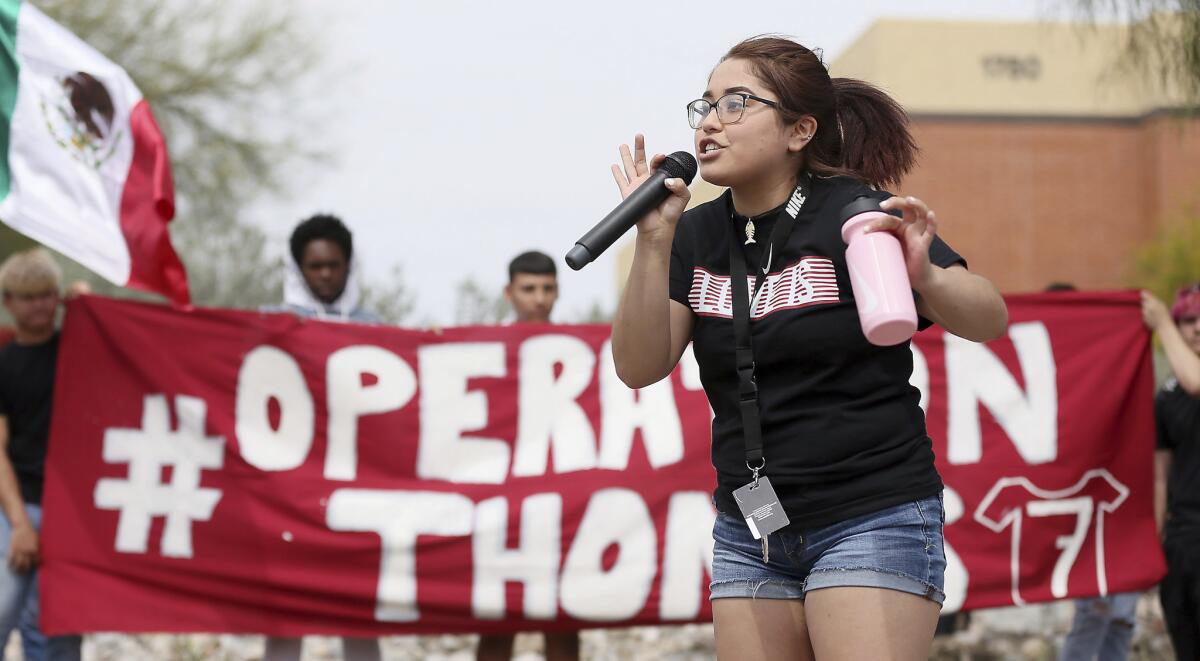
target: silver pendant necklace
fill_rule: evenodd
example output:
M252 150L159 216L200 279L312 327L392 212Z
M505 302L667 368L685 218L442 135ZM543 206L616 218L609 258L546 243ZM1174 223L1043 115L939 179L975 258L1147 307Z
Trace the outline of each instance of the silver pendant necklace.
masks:
M812 178L806 174L803 180L799 182L785 206L788 214L795 219L807 199L806 185ZM778 208L756 216L748 217L743 229L745 237L744 245L756 244L755 236L756 230L755 219L761 219L778 210ZM735 210L732 215L735 222L737 214Z

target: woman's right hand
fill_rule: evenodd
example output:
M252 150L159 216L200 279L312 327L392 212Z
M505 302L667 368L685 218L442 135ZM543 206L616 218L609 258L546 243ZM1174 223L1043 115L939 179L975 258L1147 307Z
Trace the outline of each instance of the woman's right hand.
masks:
M671 193L656 209L645 216L637 223L639 235L649 238L662 238L669 241L673 238L675 227L690 199L690 192L685 182L679 178L671 178L666 180L665 184ZM624 199L643 183L661 164L666 157L661 154L655 155L648 165L643 135L639 134L635 136L632 154L628 145L621 144L620 152L623 168L614 163L611 167L614 178Z

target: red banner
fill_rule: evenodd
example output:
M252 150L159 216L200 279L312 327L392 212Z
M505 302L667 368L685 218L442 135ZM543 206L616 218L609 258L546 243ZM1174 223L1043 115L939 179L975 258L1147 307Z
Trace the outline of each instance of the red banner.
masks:
M607 326L460 327L438 333L303 320L287 315L218 310L185 311L87 296L70 303L62 337L45 492L42 622L48 632L128 631L376 634L569 629L707 620L712 518L708 407L690 351L670 379L634 393L615 378ZM1133 293L1011 297L1008 337L980 346L931 329L917 336L914 373L947 489L947 609L986 607L1147 588L1165 570L1152 519L1153 383L1149 344Z

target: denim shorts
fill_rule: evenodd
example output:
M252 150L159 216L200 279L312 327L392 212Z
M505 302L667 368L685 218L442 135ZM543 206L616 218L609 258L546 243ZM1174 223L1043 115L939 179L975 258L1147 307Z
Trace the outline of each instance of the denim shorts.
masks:
M710 599L729 598L802 599L811 590L834 587L869 587L893 589L918 595L940 604L944 601L944 572L946 565L943 544L944 515L941 494L913 501L822 527L802 528L792 525L769 535L769 564L763 562L761 541L753 538L744 519L718 512L713 534L715 543Z

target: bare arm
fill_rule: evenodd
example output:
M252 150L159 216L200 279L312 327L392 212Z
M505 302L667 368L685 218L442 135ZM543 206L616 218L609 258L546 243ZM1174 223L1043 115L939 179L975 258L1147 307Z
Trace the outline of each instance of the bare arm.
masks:
M640 235L635 246L635 257L614 321L612 346L618 377L631 388L641 388L663 379L673 370L691 338L694 316L690 309L669 298L668 286L669 268L669 244L665 250L648 245Z
M933 267L929 279L919 291L918 313L933 321L947 331L968 340L984 342L1001 336L1007 327L1008 317L1006 305L995 286L985 278L969 271L961 265L953 265L947 268Z
M1155 455L1154 506L1155 521L1157 530L1160 536L1163 534L1167 513L1167 482L1172 459L1171 450L1156 450Z
M1169 321L1160 328L1158 335L1165 354L1173 372L1181 387L1190 395L1194 397L1200 397L1200 356L1194 353L1183 338L1175 324Z
M9 440L9 430L6 417L0 415L0 505L13 531L10 547L7 551L9 565L19 573L24 573L37 564L38 542L37 534L26 514L24 501L21 496L16 475L7 453L7 447Z
M681 179L669 179L666 184L671 194L658 208L639 221L633 264L613 324L612 349L617 375L630 388L641 388L667 377L678 362L691 337L694 320L690 309L670 299L668 290L671 249L675 228L691 195ZM613 165L611 169L624 198L648 178L653 170L647 164L643 137L635 137L633 153L625 144L620 148L624 168ZM663 156L654 157L653 165L658 166Z
M1142 291L1141 298L1143 320L1150 330L1157 333L1170 367L1181 387L1191 396L1200 398L1200 357L1192 349L1183 337L1163 302L1147 291Z

